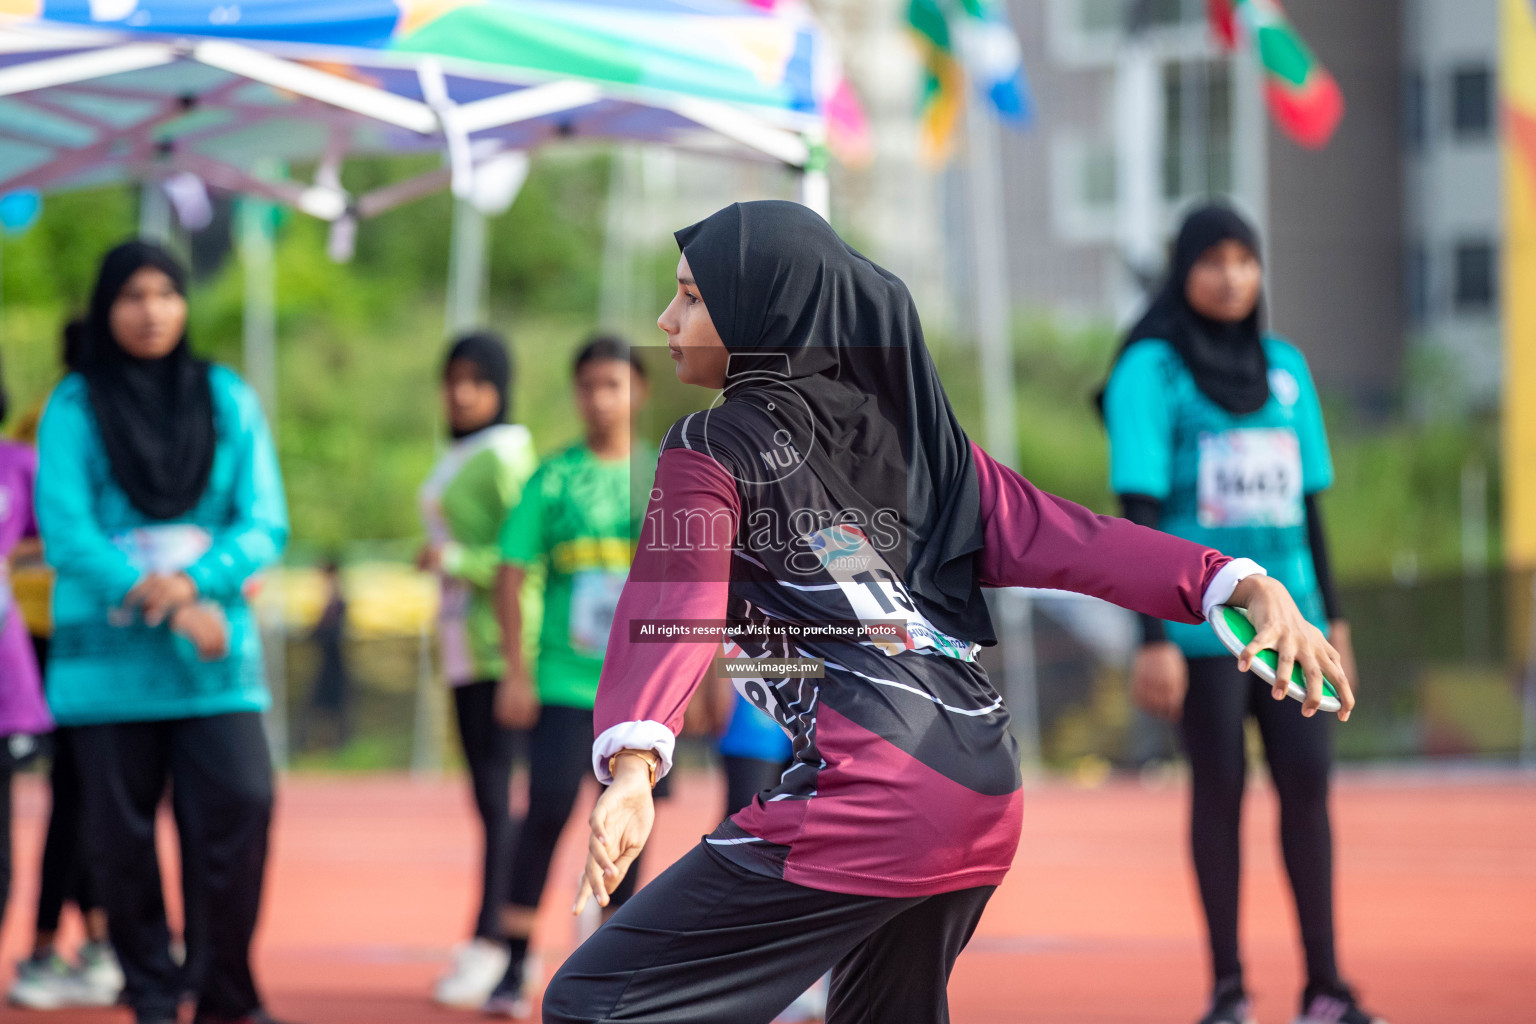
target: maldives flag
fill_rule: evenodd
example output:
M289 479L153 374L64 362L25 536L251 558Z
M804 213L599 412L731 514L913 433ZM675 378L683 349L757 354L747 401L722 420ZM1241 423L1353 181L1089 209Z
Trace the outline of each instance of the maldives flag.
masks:
M1323 148L1331 138L1344 113L1344 98L1334 78L1317 60L1287 20L1278 0L1208 0L1209 18L1214 32L1228 50L1235 50L1243 39L1255 48L1264 71L1266 96L1272 114L1289 137L1306 148Z

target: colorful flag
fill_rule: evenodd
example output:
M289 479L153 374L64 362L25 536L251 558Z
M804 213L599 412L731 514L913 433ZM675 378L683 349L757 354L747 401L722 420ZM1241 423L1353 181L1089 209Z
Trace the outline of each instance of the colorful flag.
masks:
M952 150L967 78L1005 122L1020 126L1027 124L1033 112L1017 37L999 0L909 0L907 17L923 51L924 81L920 99L921 147L926 160L942 162Z
M1334 78L1317 60L1288 21L1277 0L1208 0L1209 20L1217 37L1228 50L1236 50L1242 36L1255 48L1264 71L1266 97L1272 114L1286 134L1302 146L1315 149L1327 145L1344 114L1344 98Z

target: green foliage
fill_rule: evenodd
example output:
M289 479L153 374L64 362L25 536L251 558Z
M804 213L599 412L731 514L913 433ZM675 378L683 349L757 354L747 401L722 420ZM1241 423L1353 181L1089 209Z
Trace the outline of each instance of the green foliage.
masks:
M1333 559L1339 576L1345 580L1384 579L1410 565L1417 575L1447 575L1461 572L1461 475L1464 464L1481 463L1496 487L1498 462L1497 431L1493 421L1463 423L1446 422L1423 425L1398 425L1377 432L1333 438L1336 486L1323 500ZM1496 488L1488 497L1488 511L1495 516L1499 506ZM1489 523L1491 533L1496 537L1495 524Z
M281 215L277 241L278 412L275 424L298 550L315 552L358 540L415 537L420 531L415 494L441 443L437 382L443 348L444 290L452 215L451 198L440 193L361 225L355 261L341 266L326 258L326 225L298 215ZM568 385L569 355L594 322L608 163L605 156L576 153L538 160L513 209L493 223L490 241L492 324L510 335L520 363L515 413L538 426L536 438L545 449L575 437ZM84 309L101 253L136 229L136 201L131 189L117 188L47 197L44 215L31 233L4 241L0 341L14 409L34 408L58 380L60 327L68 316ZM189 331L198 352L240 368L245 268L235 257L213 278L193 285ZM432 167L431 161L356 161L347 168L347 185L357 193Z
M1107 455L1104 430L1092 400L1105 376L1116 340L1111 331L1101 326L1067 327L1044 316L1025 317L1016 324L1013 351L1018 398L1015 409L1016 429L1021 471L1042 488L1100 511L1113 511L1113 502L1107 486ZM978 358L975 348L938 338L932 343L937 367L965 430L985 445Z
M94 280L97 262L103 250L133 234L136 227L136 207L128 190L112 189L48 196L44 214L30 231L18 237L5 236L0 252L3 268L3 294L7 302L19 302L26 305L56 307L74 313L83 312Z
M61 329L66 319L85 312L100 255L112 245L133 235L136 225L136 206L126 190L114 189L49 196L43 214L28 233L0 238L0 352L3 356L4 379L14 411L23 411L51 388L60 375Z
M452 202L439 193L362 224L354 261L338 266L325 256L327 226L300 215L279 215L277 250L279 396L276 426L294 526L295 558L362 542L387 542L394 551L409 550L421 531L414 496L443 441L437 392ZM539 158L514 206L490 226L490 323L510 335L518 361L513 415L533 427L537 445L547 453L579 435L569 388L570 356L596 323L609 159L604 153L578 150ZM1460 468L1470 459L1487 467L1497 486L1497 438L1491 423L1355 427L1347 415L1331 415L1338 484L1325 500L1336 566L1346 580L1384 578L1408 556L1426 575L1459 567ZM59 377L59 330L66 317L84 309L100 253L135 230L136 202L131 189L117 188L48 197L43 217L29 233L0 242L0 350L14 410L36 407ZM1117 340L1106 325L1066 326L1058 319L1033 314L1016 324L1017 432L1022 470L1040 486L1101 511L1116 511L1107 486L1106 437L1091 400L1108 368ZM663 239L631 262L633 322L622 324L649 352L655 395L641 431L654 439L679 412L698 407L699 394L675 386L651 318L669 296L676 251ZM237 257L193 289L190 328L198 351L240 367L244 272ZM933 336L930 347L962 423L975 437L984 438L977 358L972 344ZM346 167L345 183L356 194L434 167L434 159L353 162Z

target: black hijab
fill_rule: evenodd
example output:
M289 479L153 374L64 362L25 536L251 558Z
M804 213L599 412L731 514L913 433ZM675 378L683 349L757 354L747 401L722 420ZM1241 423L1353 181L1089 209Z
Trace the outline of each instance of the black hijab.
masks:
M1268 367L1262 344L1263 297L1241 322L1229 323L1208 319L1190 307L1185 295L1188 276L1203 252L1224 241L1235 240L1247 247L1257 259L1262 257L1257 232L1241 215L1228 206L1212 203L1192 211L1185 219L1173 247L1167 279L1140 320L1130 330L1116 358L1139 339L1163 339L1173 347L1188 368L1198 388L1215 403L1233 414L1250 414L1262 408L1269 398Z
M184 333L167 356L146 360L131 356L116 342L110 327L110 310L132 275L146 266L164 271L180 294L186 294L186 271L166 250L147 242L131 241L113 248L103 259L86 318L69 329L66 357L84 376L113 477L137 510L153 519L174 519L190 511L202 497L211 473L216 438L207 362L192 356Z
M947 634L989 645L996 642L973 563L983 544L978 483L968 439L955 417L927 351L914 304L903 282L846 245L820 216L796 202L764 201L732 205L675 234L720 337L731 354L725 389L725 403L751 403L793 437L810 439L802 446L807 464L841 506L867 514L889 509L903 525L906 545L883 553L927 618Z
M459 335L448 351L443 364L444 378L453 362L461 361L471 364L480 380L495 387L499 397L499 403L495 414L491 420L468 430L449 429L456 440L474 434L490 426L506 422L510 412L510 388L513 371L513 361L509 347L501 335L491 330L481 330Z

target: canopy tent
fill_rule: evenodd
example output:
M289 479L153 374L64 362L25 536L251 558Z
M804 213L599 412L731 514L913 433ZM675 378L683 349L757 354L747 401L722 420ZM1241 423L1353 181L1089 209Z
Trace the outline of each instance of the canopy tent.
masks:
M782 4L772 11L730 0L0 0L0 196L132 181L160 184L146 198L208 186L277 201L333 223L332 250L349 251L352 224L449 185L458 198L450 262L449 327L462 327L476 316L484 263L484 212L511 201L530 150L554 140L581 138L650 142L784 165L800 174L802 202L827 213L826 147L827 122L860 125L828 43L801 7ZM244 342L247 375L275 416L276 378L274 269L270 221L250 206L240 221L246 280ZM359 196L343 189L340 170L347 156L443 152L443 167ZM269 173L280 163L315 163L314 180L299 183ZM281 762L287 744L280 709L283 686L277 685L272 747ZM435 692L424 672L418 699Z
M250 0L0 0L0 193L88 186L116 180L156 180L189 173L213 186L269 197L326 220L366 217L449 183L462 199L474 195L476 175L502 158L560 138L598 138L647 141L784 164L805 174L805 201L825 212L824 141L827 108L842 84L827 41L800 8L767 11L730 0ZM347 155L436 151L448 154L444 169L356 198L342 190L335 169ZM272 160L320 162L321 174L307 184L266 180L254 168Z

